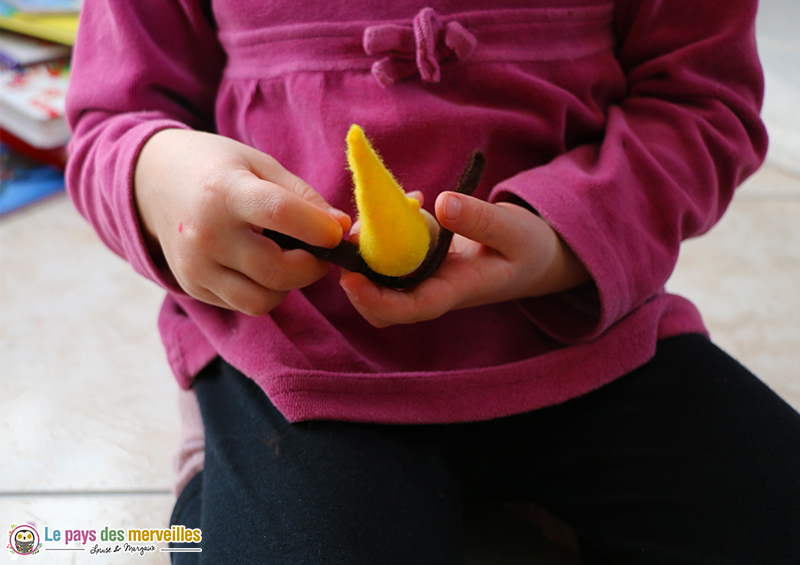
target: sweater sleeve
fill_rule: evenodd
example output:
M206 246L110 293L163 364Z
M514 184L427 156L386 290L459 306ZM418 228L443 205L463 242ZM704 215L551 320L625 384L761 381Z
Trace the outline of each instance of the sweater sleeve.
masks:
M157 131L168 128L213 130L214 101L224 61L224 54L216 39L210 12L196 0L140 0L134 1L84 0L74 53L67 102L67 116L72 132L66 178L68 192L81 214L89 220L105 244L114 252L130 262L136 271L164 287L177 292L179 288L168 270L149 254L141 231L133 196L133 177L136 160L143 145Z
M760 165L766 152L767 135L759 116L763 92L763 77L756 50L754 27L756 0L711 2L640 0L617 1L615 11L616 55L627 82L627 95L608 109L605 134L600 141L575 147L543 166L523 172L495 186L489 199L496 201L519 197L531 205L566 241L589 270L594 283L560 294L519 301L524 312L547 333L568 344L591 339L661 292L675 265L682 240L705 233L718 221L731 200L735 188Z

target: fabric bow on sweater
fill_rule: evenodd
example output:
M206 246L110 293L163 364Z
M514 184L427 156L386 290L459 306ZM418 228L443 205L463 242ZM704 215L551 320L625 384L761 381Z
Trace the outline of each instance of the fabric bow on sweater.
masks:
M384 56L372 65L372 74L382 86L389 86L418 72L424 82L438 83L441 77L440 64L453 56L462 60L468 59L474 51L477 44L476 37L456 21L443 22L432 8L424 8L415 16L412 26L389 24L368 27L364 33L363 43L365 52L370 56Z

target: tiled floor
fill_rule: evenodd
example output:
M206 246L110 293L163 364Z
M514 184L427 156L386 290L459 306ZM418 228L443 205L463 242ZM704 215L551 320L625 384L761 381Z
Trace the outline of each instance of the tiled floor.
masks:
M0 525L31 522L55 529L158 528L167 526L171 504L171 458L179 433L175 401L175 388L154 327L162 293L156 286L132 275L128 265L107 251L63 195L5 219L0 226L0 263L2 270L0 349L0 490ZM84 552L48 552L47 563L85 563L88 557ZM92 557L91 562L125 563L117 555L110 559ZM158 562L131 555L126 558L132 563ZM166 554L159 554L162 563L167 563Z
M107 251L62 195L4 219L0 225L0 483L0 525L29 521L59 529L150 528L166 527L171 508L172 454L179 434L175 403L175 388L154 327L162 292L131 273L127 265ZM763 0L759 23L759 40L767 76L767 96L764 114L773 138L769 163L742 188L724 219L709 234L687 243L669 288L697 302L716 341L754 371L794 407L800 409L800 207L800 45L790 23L800 21L800 4L793 0ZM574 559L537 541L502 558L486 559L484 545L473 548L472 564L531 563L531 554L539 555L541 564L575 563ZM83 551L48 552L48 563L168 563L164 553L144 560L137 556L91 559ZM488 537L500 541L505 534L495 528L497 522L515 523L511 517L498 514L487 520Z

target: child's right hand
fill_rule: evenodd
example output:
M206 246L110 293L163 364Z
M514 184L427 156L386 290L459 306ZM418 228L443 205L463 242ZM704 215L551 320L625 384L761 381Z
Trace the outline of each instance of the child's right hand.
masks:
M204 302L255 316L267 313L280 303L290 290L307 286L323 276L330 265L301 250L283 252L272 240L260 235L266 227L318 246L335 247L350 226L350 219L345 213L330 207L318 193L268 155L238 142L218 135L178 129L167 129L157 133L144 145L137 162L134 179L134 192L143 232L152 254L162 254L176 281L187 294Z

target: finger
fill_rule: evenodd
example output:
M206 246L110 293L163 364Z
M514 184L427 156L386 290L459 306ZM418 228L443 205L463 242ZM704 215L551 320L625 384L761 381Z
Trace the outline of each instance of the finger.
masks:
M259 311L274 307L280 298L279 293L271 293L279 296L272 296L248 282L240 274L217 264L204 270L204 276L195 278L179 279L180 286L188 295L207 304L231 310L244 311L255 316ZM257 295L262 295L261 299L252 298Z
M250 232L247 237L242 239L239 244L233 247L234 252L219 260L221 264L240 273L265 288L280 291L286 291L308 286L323 277L330 268L330 264L322 261L302 250L284 251L274 242L258 234Z
M458 300L458 294L445 279L430 278L410 291L399 291L378 285L358 273L343 271L340 283L352 304L366 320L376 327L385 327L397 324L409 324L437 318L455 307Z
M222 267L218 271L209 291L215 295L222 302L224 307L252 316L260 316L268 313L283 301L289 291L278 291L265 288L238 272Z
M360 220L356 220L353 224L350 230L348 237L348 241L349 241L357 246L359 245L359 238L361 226Z
M236 189L227 192L226 204L229 212L234 218L263 229L267 228L301 240L313 245L331 248L341 242L344 231L343 222L329 212L292 191L272 182L259 179L253 175L243 175Z
M412 198L416 200L420 203L420 206L424 205L424 194L420 191L411 191L407 193L406 194L407 197Z
M345 232L350 228L351 218L344 212L332 206L317 192L303 180L286 169L275 158L251 148L247 155L248 161L254 173L263 180L270 181L301 197L308 202L329 213L339 222Z
M190 296L202 302L225 309L234 310L234 308L226 302L221 299L213 292L207 288L198 286L191 287L186 285L181 284L181 288Z
M383 319L372 309L364 305L375 299L375 295L379 292L373 283L360 274L343 270L340 280L340 284L348 297L351 303L361 315L366 320L372 325L377 328L390 327L392 323Z
M525 241L526 226L520 214L530 215L531 212L518 206L503 203L492 204L470 196L451 192L443 192L437 199L435 209L438 220L446 228L469 239L485 245L505 254L513 254Z
M330 205L323 197L304 181L298 177L290 173L286 172L286 178L278 184L293 193L331 215L342 226L342 230L346 232L350 227L352 223L350 216L341 210Z

